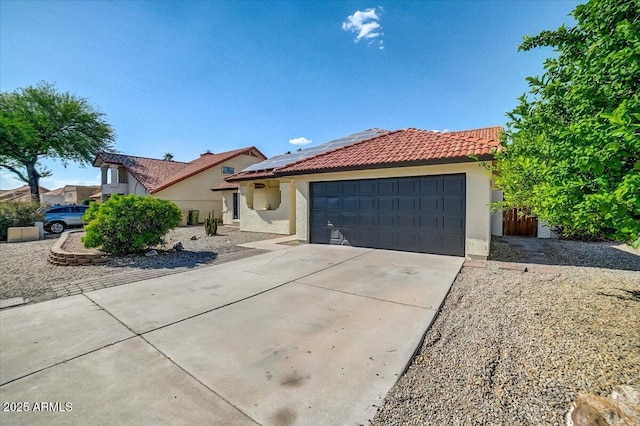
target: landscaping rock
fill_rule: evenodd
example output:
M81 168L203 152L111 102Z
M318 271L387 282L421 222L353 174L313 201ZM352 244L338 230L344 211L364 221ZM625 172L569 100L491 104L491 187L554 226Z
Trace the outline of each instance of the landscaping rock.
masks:
M640 392L630 386L616 386L613 391L611 397L603 397L591 394L585 394L579 395L573 403L571 408L567 416L567 426L631 426L640 425Z
M202 237L199 236L193 236L192 235L191 240L197 240Z
M184 248L181 242L178 242L173 245L173 249L175 249L177 251L183 251L184 249Z
M158 254L159 253L155 250L150 250L144 254L146 255L144 256L148 257L157 256Z

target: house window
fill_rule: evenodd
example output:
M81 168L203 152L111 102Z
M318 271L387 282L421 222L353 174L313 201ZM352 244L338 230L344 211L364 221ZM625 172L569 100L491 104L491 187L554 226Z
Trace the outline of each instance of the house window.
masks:
M239 210L238 197L238 193L233 193L233 218L234 220L238 220L239 218Z
M227 166L223 166L222 169L222 173L225 174L234 174L234 168L232 167Z

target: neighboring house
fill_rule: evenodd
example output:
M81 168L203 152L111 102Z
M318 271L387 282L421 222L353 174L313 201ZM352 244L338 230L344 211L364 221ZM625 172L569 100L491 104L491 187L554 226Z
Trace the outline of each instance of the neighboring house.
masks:
M250 167L226 180L239 186L240 230L296 235L299 240L315 243L338 244L483 258L488 257L491 234L502 234L501 213L491 214L489 202L500 199L500 193L492 189L490 174L480 161L491 161L499 144L500 126L459 132L439 132L414 129L406 129L389 132L374 130L375 134L362 136L361 140L313 153L313 148L306 149L310 154L274 162L270 160Z
M69 185L65 185L63 189L64 199L64 204L80 204L86 199L99 192L100 192L101 186L91 186Z
M4 190L0 191L0 202L30 202L32 198L30 188L27 184L21 187L8 190ZM39 187L39 192L41 195L50 191L49 189L43 187Z
M188 163L174 161L131 156L111 153L99 153L94 161L93 165L102 169L102 199L106 200L113 194L130 194L149 195L174 202L183 212L186 221L186 213L191 210L200 210L200 223L212 210L217 219L228 217L223 211L222 193L210 191L212 187L224 182L224 178L255 163L265 160L267 158L254 146L216 154L206 151L199 158ZM231 220L223 223L232 223Z
M64 187L53 190L49 191L45 193L41 193L40 198L41 196L41 204L45 205L64 204Z

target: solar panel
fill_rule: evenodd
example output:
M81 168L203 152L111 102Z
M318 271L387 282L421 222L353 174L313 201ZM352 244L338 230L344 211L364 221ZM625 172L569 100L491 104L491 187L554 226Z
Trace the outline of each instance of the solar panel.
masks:
M242 170L244 172L266 170L283 167L303 159L311 157L348 145L364 140L372 138L382 133L378 128L355 133L339 139L332 140L323 144L287 154L280 155L272 157L259 163L254 164Z

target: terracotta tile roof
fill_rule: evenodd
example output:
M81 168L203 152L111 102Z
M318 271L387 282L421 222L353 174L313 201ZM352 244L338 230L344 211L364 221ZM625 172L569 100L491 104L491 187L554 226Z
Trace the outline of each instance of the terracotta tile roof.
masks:
M156 159L119 154L114 153L100 152L96 157L93 164L96 166L96 162L100 159L103 163L114 164L122 164L150 193L165 180L185 167L187 163L181 162Z
M197 174L205 170L220 164L237 156L252 152L259 157L266 158L258 149L253 146L239 149L216 154L209 152L203 154L197 159L189 163L182 169L162 181L162 183L154 188L152 192L157 192L174 184Z
M233 190L240 188L238 183L224 181L211 188L212 191Z
M309 158L300 161L278 170L275 175L291 175L324 170L345 170L375 167L423 164L431 162L455 162L468 161L469 156L490 156L500 146L499 139L487 139L466 135L461 132L450 132L446 133L409 128L404 130L398 130ZM477 134L482 135L488 131L481 129ZM476 134L474 130L469 130L467 134Z
M499 141L501 134L504 130L502 126L495 126L491 127L469 130L455 131L443 132L449 135L467 136L474 137L482 139L491 140L495 140Z

